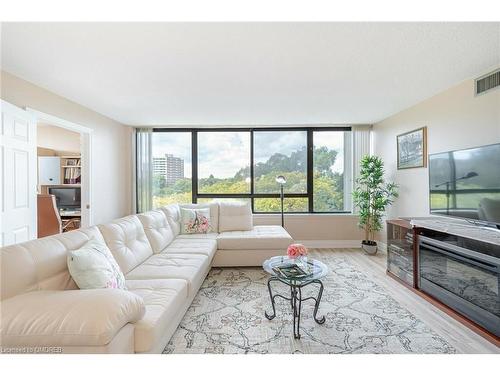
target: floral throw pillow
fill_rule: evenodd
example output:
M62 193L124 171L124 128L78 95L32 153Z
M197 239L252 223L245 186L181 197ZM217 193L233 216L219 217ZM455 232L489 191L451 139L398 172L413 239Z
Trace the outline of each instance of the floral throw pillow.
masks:
M210 208L198 209L191 209L181 208L181 234L192 234L207 233L211 232L210 212Z
M126 289L124 276L118 265L112 255L108 247L103 243L98 240L93 239L84 244L80 249L68 252L67 263L69 272L77 285L81 289L94 289L103 288Z

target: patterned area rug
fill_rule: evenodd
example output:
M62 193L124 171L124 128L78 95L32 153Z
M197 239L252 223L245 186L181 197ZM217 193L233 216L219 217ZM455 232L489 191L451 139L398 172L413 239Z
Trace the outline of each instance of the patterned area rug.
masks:
M196 353L273 353L280 354L303 353L456 353L454 348L390 296L383 288L375 283L341 255L333 256L322 256L318 254L318 258L329 266L330 273L323 281L325 288L317 317L326 316L326 322L322 325L315 323L312 317L314 302L309 300L302 305L301 340L293 339L292 315L290 302L277 298L276 310L277 316L271 322L264 317L264 311L272 312L267 286L268 275L261 268L213 268L163 353L171 354ZM303 289L303 294L317 296L317 285L311 285ZM289 290L286 286L279 287L278 283L274 283L273 290L289 296Z

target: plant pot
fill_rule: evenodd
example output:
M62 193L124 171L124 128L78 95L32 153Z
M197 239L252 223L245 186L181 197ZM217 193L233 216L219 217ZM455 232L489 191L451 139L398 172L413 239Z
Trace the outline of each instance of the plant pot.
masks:
M377 244L375 241L367 241L363 240L362 243L362 247L365 252L369 255L374 255L376 254L378 249Z

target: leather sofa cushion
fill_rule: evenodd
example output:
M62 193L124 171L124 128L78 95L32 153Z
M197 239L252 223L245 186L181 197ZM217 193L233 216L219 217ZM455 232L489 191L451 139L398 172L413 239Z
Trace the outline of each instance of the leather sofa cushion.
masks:
M78 289L70 275L67 266L67 255L69 251L78 249L92 239L104 241L97 227L91 227L65 233L0 248L0 291L0 296L2 300L27 292L39 290L55 290Z
M220 233L217 239L218 249L222 250L226 249L231 250L250 250L283 249L283 254L286 254L287 247L294 241L285 229L279 226L268 225L270 226L254 226L252 230L246 231L233 231Z
M201 254L206 255L209 259L211 261L217 249L217 244L216 239L195 239L177 238L165 249L163 253L168 254Z
M179 235L180 233L180 226L181 228L180 219L180 212L179 205L175 204L171 204L166 206L160 207L160 209L165 215L172 229L175 236Z
M199 254L171 254L164 252L163 253L154 255L133 270L125 276L127 280L142 280L165 279L181 279L187 281L190 297L196 294L210 268L210 261L207 256Z
M136 214L115 220L107 224L98 225L100 229L105 241L124 274L126 274L149 258L153 253L151 246L145 233L142 225Z
M159 210L155 210L137 215L142 224L147 237L154 253L159 253L165 249L175 238L171 225L169 224L163 211Z
M145 307L145 313L142 319L135 324L135 352L146 352L151 350L162 338L164 333L171 328L175 329L177 327L168 327L172 324L176 324L174 319L183 305L188 302L188 289L186 280L176 279L165 279L163 280L128 280L126 284L129 291L139 296L143 299Z
M92 290L38 291L19 295L2 301L2 318L0 324L1 343L3 347L16 346L99 346L108 344L115 336L122 327L129 323L133 323L140 320L145 312L144 303L139 296L127 291L116 289L94 289Z
M250 204L248 203L243 204L239 203L225 202L221 202L219 208L220 217L219 218L219 232L234 231L244 231L251 230L253 226L253 218Z

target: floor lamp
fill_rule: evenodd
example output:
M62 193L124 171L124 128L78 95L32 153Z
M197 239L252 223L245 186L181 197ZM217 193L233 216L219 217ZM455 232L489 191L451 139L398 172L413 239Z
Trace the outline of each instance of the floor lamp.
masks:
M286 179L284 176L280 175L276 177L276 182L280 185L280 189L281 209L281 224L283 228L284 226L284 184L286 184Z

